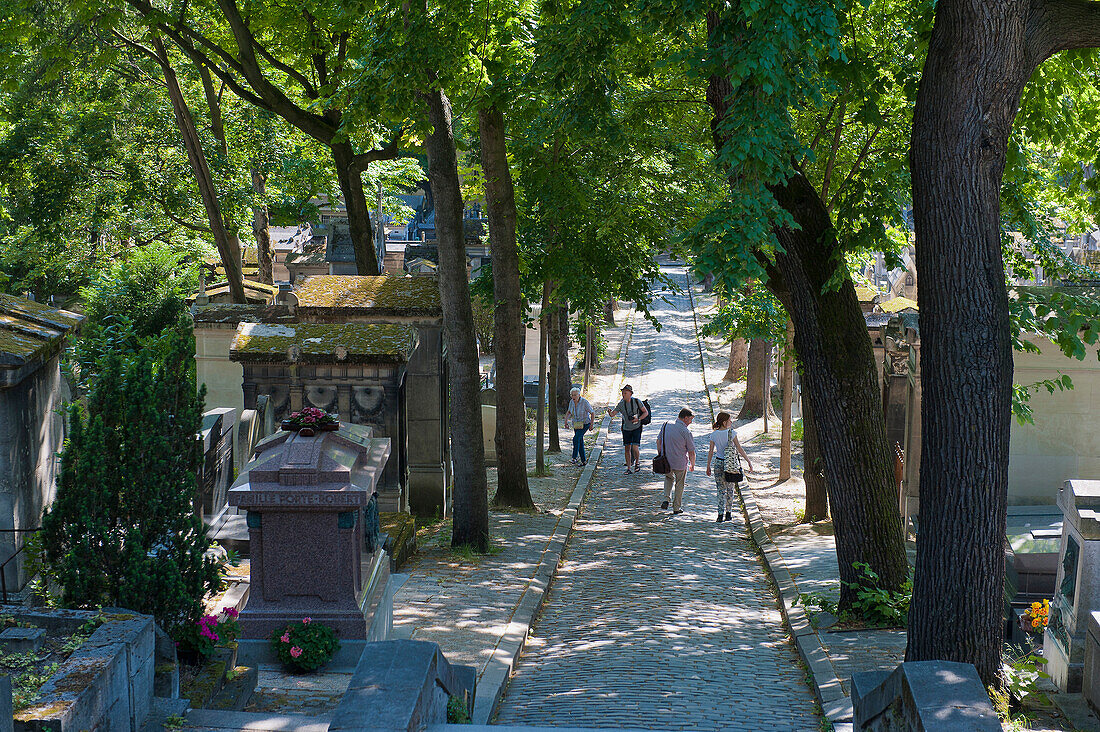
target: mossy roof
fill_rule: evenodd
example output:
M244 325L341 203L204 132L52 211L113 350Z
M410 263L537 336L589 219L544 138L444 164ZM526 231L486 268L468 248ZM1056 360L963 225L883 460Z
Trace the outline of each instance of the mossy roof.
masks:
M67 332L81 322L82 317L74 313L50 307L25 298L0 293L0 368L19 368L34 360L38 356L58 346Z
M886 313L897 313L904 310L910 309L915 311L919 309L917 302L909 298L903 297L896 297L887 301L879 303L879 307Z
M871 303L879 294L878 292L871 288L863 286L856 286L855 289L858 301L862 303Z
M316 275L306 279L295 291L298 298L298 306L304 310L335 308L367 314L417 316L442 316L437 278L430 276L409 277L388 275L374 276L330 275Z
M203 306L195 306L192 311L193 319L197 326L214 323L225 324L229 323L236 324L243 322L267 322L283 320L289 318L289 310L285 305L257 304L216 303Z
M406 362L417 345L416 327L396 324L329 323L296 323L282 324L260 323L241 323L230 351L231 360L239 361L280 362L300 361L318 363Z
M243 283L246 299L252 302L269 303L278 295L279 290L278 286L245 279ZM227 280L206 285L205 294L208 298L229 293L230 289ZM187 303L193 303L197 296L193 294L187 297Z

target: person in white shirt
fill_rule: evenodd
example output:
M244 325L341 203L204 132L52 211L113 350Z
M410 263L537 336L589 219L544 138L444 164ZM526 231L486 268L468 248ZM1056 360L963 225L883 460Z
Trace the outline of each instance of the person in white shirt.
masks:
M731 439L735 449L740 456L745 470L753 472L752 462L738 440L736 431L732 429L732 416L724 411L718 414L713 426L714 430L709 437L709 447L706 472L708 476L712 475L712 458L714 465L714 476L717 489L718 507L718 515L717 522L732 520L733 502L735 483L727 482L724 477L727 448ZM737 464L731 460L730 472L737 472Z
M570 392L570 400L568 404L565 427L574 429L572 463L583 465L587 463L584 442L584 435L592 428L595 415L592 407L588 400L581 397L580 389L573 387Z

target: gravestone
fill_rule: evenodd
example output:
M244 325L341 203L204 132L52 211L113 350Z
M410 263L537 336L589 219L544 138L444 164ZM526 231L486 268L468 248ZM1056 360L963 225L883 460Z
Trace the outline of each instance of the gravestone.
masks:
M377 602L378 561L364 553L363 510L375 497L376 484L390 453L390 439L372 437L372 429L364 426L341 424L337 431L321 431L314 435L293 431L281 431L262 441L255 456L229 493L229 503L247 511L250 553L250 597L240 616L242 640L266 641L274 631L308 616L334 629L341 640L367 640L372 603Z
M1091 611L1100 610L1100 481L1074 480L1065 481L1059 493L1058 504L1064 515L1060 557L1049 622L1044 635L1044 656L1048 659L1047 670L1055 684L1063 691L1076 692L1081 690L1087 620Z
M484 452L484 458L487 465L497 465L496 438L497 407L493 405L482 404L481 409Z

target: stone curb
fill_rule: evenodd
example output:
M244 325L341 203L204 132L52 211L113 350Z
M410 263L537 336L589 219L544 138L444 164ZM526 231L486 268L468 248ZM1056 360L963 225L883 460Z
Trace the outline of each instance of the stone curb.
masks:
M840 679L817 633L812 627L802 606L797 604L798 589L783 557L768 535L752 488L747 483L736 492L747 519L749 534L762 555L766 568L776 584L781 612L789 628L799 655L808 668L812 679L814 695L821 707L824 716L835 732L845 732L852 729L853 709L851 699L844 694ZM705 361L696 324L696 337L699 346L703 380L709 403L710 391L706 379ZM757 427L752 433L746 433L745 441L750 440L762 431ZM694 290L689 280L689 294Z
M561 559L566 544L585 499L594 473L602 456L611 423L611 416L606 416L601 424L600 433L566 507L560 516L554 531L544 550L540 563L517 604L507 628L495 647L484 672L478 680L471 723L475 725L488 725L495 713L515 664L525 644L528 635ZM632 312L617 362L617 373L621 373L633 335L635 316Z

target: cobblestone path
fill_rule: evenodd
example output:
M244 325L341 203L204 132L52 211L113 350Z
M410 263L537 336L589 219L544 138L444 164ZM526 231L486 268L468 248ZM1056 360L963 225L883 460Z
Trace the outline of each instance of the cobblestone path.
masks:
M624 475L621 441L615 427L547 600L500 705L495 723L549 726L624 727L672 730L817 730L819 726L810 691L788 643L766 576L748 541L740 512L730 523L718 524L714 484L704 473L710 415L700 375L695 326L687 294L664 293L670 304L655 304L662 331L638 319L624 375L639 397L649 399L654 411L653 423L642 435L642 474ZM663 498L663 479L649 471L658 427L686 405L696 412L697 471L689 474L682 515L658 509ZM681 285L687 282L682 268L665 268Z

